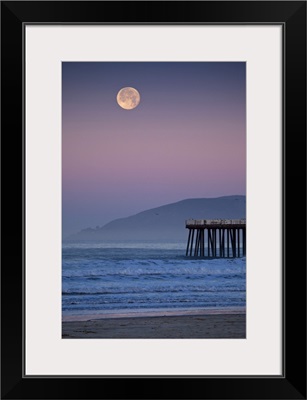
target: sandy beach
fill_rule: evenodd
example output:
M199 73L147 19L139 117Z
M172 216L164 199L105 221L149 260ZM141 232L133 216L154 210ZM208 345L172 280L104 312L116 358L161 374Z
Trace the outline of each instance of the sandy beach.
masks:
M89 339L93 338L97 339L104 338L154 339L171 338L183 339L226 338L246 338L246 316L245 311L234 310L230 311L220 310L222 311L201 311L175 314L171 313L157 314L131 315L127 316L117 315L109 315L102 318L98 316L84 316L68 317L63 321L62 328L62 339L85 338Z

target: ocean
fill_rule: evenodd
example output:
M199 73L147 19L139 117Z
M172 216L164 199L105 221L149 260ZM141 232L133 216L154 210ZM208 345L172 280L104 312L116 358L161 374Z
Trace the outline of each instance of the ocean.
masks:
M201 259L185 257L186 243L118 242L114 243L90 242L80 242L76 243L64 242L62 248L62 316L105 314L120 314L173 311L187 311L203 309L231 309L246 307L246 258L231 258Z

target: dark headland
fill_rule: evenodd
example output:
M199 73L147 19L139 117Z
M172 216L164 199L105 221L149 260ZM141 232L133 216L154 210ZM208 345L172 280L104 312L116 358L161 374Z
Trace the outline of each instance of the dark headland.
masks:
M186 241L187 235L185 227L185 220L190 219L238 219L246 217L246 197L242 195L234 195L215 198L206 198L188 199L147 210L131 216L114 220L101 227L95 228L87 228L69 237L64 239L72 241L93 240L91 241L103 240L112 241L139 240L162 241Z

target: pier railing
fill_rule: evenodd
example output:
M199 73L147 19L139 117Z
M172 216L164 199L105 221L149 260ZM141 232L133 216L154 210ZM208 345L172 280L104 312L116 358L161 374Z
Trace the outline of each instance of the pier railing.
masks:
M244 219L203 219L197 220L193 219L189 219L187 220L186 221L186 225L187 229L190 226L194 227L201 226L223 226L232 225L230 226L239 225L246 226L246 220Z
M203 257L241 257L246 255L246 219L202 219L198 220L192 219L188 219L186 222L186 228L189 229L188 244L187 242L186 256Z

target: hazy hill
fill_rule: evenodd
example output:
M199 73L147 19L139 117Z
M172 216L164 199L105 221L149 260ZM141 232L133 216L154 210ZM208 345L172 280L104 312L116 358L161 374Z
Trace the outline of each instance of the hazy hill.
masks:
M228 219L245 218L246 212L246 197L238 195L215 198L208 198L188 199L144 211L128 217L114 220L102 227L94 229L90 228L85 229L78 233L69 237L68 240L151 240L155 241L164 240L186 240L187 236L187 231L185 228L185 220L190 218L197 219Z

